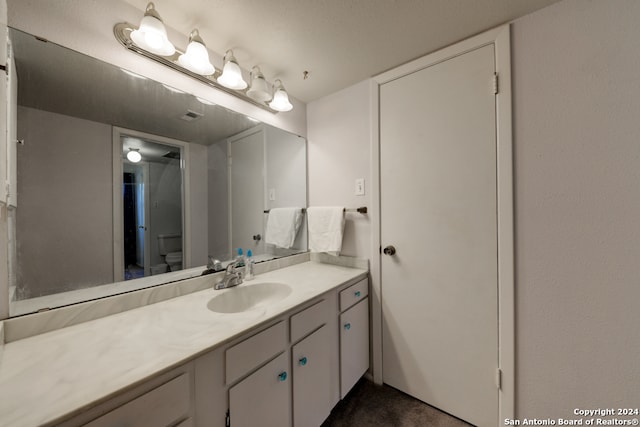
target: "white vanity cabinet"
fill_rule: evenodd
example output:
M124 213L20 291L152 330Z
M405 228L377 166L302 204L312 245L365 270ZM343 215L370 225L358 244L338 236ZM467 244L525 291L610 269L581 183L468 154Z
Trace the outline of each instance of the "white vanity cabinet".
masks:
M217 349L195 360L196 404L196 425L220 427L225 426L227 416L231 426L236 427L250 426L299 427L319 426L327 417L339 399L339 375L338 292L333 290L275 320L269 326L235 340L225 347Z
M368 280L364 279L340 292L340 348L340 395L343 399L355 384L369 368L369 311L368 290Z
M311 427L320 425L352 384L365 372L368 364L368 321L366 268L351 268L314 262L302 262L276 271L261 273L251 287L270 282L285 282L292 290L281 298L240 312L224 313L211 310L209 302L220 295L240 291L244 288L216 291L208 289L91 321L29 339L10 341L3 346L0 368L0 389L12 390L12 399L0 399L0 425L33 427L122 426L213 427L240 426ZM34 354L33 348L47 348L56 361ZM207 285L211 277L193 278L189 286ZM343 331L345 321L351 323L349 330L362 338L354 339ZM244 298L246 291L226 298Z

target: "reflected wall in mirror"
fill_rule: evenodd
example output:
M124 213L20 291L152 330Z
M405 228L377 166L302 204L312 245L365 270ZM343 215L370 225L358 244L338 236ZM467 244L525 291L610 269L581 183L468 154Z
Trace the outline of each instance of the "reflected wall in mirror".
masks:
M17 147L17 196L15 249L17 258L12 267L10 312L13 316L200 275L209 256L223 260L233 258L236 248L251 249L265 259L306 251L306 228L301 228L295 246L286 250L264 244L265 210L279 206L306 207L306 140L261 123L197 97L22 32L10 28L15 75L16 96L7 101L17 109L17 138L25 143ZM135 138L159 149L169 156L134 164L124 159ZM260 135L260 163L248 166L233 150L247 134ZM155 174L172 196L154 194L154 172L161 163L166 168ZM240 170L252 171L245 184L234 183L231 175ZM130 206L125 220L125 196L144 207ZM243 226L243 215L250 212L258 220ZM160 222L154 225L154 214L159 214Z

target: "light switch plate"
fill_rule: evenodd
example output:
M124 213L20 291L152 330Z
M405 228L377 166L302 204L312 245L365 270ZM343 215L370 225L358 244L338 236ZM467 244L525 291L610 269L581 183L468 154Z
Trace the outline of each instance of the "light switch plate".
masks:
M365 195L365 180L364 178L360 178L355 180L355 195L357 196L361 196Z

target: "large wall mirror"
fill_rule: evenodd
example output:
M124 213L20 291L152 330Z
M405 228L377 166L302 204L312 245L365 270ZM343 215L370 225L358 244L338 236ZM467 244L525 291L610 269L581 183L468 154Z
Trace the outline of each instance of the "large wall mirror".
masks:
M307 250L306 225L304 221L291 248L280 248L267 244L264 239L268 210L279 207L307 207L306 141L302 138L244 116L197 97L12 28L9 30L14 73L10 78L9 109L17 112L17 206L15 212L15 258L10 268L10 314L14 316L200 275L208 259L232 260L238 247L252 250L258 261L302 252Z

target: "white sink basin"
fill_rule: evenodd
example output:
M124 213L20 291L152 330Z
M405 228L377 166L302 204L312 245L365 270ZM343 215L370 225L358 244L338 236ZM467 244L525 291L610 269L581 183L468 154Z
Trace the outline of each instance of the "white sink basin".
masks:
M253 284L242 284L236 287L228 289L225 292L215 296L208 302L207 307L211 311L219 313L239 313L265 307L270 304L277 302L287 297L292 291L291 287L283 283L275 282L262 282Z

